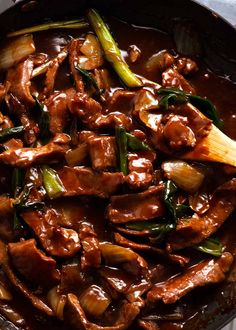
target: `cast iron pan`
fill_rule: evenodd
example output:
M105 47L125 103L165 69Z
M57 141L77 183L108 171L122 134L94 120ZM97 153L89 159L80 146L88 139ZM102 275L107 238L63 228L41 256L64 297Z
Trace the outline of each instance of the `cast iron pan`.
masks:
M80 17L85 8L94 6L103 12L104 14L113 15L125 21L144 26L153 26L172 34L175 28L175 25L179 20L191 22L200 37L202 45L204 60L211 69L218 74L228 77L236 83L236 29L220 17L204 7L191 0L76 0L44 0L34 1L24 0L0 15L0 38L4 36L9 30L15 30L41 22L46 18L51 18L55 20L64 19L68 17ZM187 330L219 330L236 316L236 274L236 263L232 270L228 281L216 289L212 289L197 296L195 306L197 313L187 323ZM8 322L0 319L0 329L9 330L17 329ZM236 220L234 215L230 221L232 222ZM235 252L236 250L236 239L235 241ZM227 230L227 226L223 230ZM228 229L232 230L232 226Z

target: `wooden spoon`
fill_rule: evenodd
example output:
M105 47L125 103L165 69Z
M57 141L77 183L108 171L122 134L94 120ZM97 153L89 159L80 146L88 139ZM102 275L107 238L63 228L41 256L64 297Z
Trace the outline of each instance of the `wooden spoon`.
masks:
M191 151L181 156L181 158L185 159L203 161L218 162L230 165L236 167L236 141L231 139L217 128L216 126L212 125L210 133L197 144L195 148Z
M193 150L181 155L181 159L186 159L199 161L203 161L218 162L230 165L236 167L236 141L231 139L217 128L216 126L212 124L210 133L204 138L202 138ZM142 121L149 127L154 131L158 130L157 129L158 116L160 115L152 113L148 111L140 111L139 116L140 120ZM192 104L188 103L188 106L193 108L198 111Z

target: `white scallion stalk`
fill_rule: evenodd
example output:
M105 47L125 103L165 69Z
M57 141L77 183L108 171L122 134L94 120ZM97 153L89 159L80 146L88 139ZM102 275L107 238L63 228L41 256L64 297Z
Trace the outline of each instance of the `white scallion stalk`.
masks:
M27 35L21 36L15 39L13 39L6 43L4 47L0 49L0 70L6 70L27 58L30 55L35 52L35 47L33 39L33 36L31 34Z
M175 160L171 161L167 161L162 163L162 168L165 173L166 177L170 180L171 180L180 188L187 192L191 193L195 193L199 189L202 184L205 177L203 173L198 169L181 160Z

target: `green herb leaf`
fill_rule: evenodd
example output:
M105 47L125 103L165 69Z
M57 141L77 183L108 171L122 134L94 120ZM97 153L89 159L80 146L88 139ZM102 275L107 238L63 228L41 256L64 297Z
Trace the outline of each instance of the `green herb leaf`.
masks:
M152 150L147 144L140 140L136 137L133 135L129 133L126 133L127 138L127 142L128 148L129 148L134 151L148 151Z
M39 129L40 127L40 138L44 140L47 140L50 136L51 135L50 130L50 114L46 106L39 101L37 97L34 97L36 103L36 107L40 112Z
M2 142L6 140L7 139L12 138L19 135L20 134L24 131L24 127L23 126L19 126L17 127L2 129L0 132L0 142Z
M193 95L189 93L185 93L185 92L175 88L161 88L157 91L158 95L163 95L163 96L160 101L159 104L166 109L168 109L169 105L172 104L185 103L189 102L198 109L207 117L213 121L214 125L215 125L219 128L223 127L222 126L222 123L220 119L216 108L210 100L206 98L201 98L203 97Z
M125 129L122 127L117 126L115 130L116 135L116 139L118 147L119 153L119 166L121 173L122 171L124 175L128 175L128 161L127 142L127 135Z
M136 222L128 223L124 226L128 229L139 231L149 231L151 235L156 235L164 232L165 233L166 233L174 229L175 228L174 224L168 223L156 223L148 221L144 221L140 222Z
M217 238L208 238L193 248L204 253L212 255L216 257L220 257L222 254L224 250L224 248L223 246Z
M100 90L97 83L92 74L93 73L91 73L87 70L83 69L78 65L75 66L75 67L79 72L83 78L85 82L85 83L90 84L94 87L96 91L100 94L101 91Z
M21 169L17 168L14 168L12 176L12 189L14 197L15 198L17 198L20 193L21 189L22 191L25 175L25 171Z

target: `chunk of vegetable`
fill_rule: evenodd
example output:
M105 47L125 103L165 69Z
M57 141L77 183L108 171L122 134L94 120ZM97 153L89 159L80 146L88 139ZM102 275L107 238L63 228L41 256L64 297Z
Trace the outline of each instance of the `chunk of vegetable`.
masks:
M120 51L109 30L107 26L97 11L91 8L88 12L88 18L90 23L94 29L97 36L103 48L106 58L111 64L121 79L127 87L138 87L142 86L142 82L136 77L134 73L132 73L126 62L123 59Z
M83 19L78 19L74 20L62 21L53 22L49 22L38 25L37 25L19 30L9 33L8 33L7 37L13 37L31 33L44 31L52 29L80 29L88 27L90 25Z
M202 184L205 177L203 173L201 171L185 162L181 160L174 160L172 161L167 161L162 163L162 168L165 173L165 174L168 179L173 181L177 186L185 191L190 193L194 193L199 189Z
M35 52L35 47L33 39L33 37L30 33L29 35L25 35L9 41L0 51L0 70L6 70L27 58L30 55Z
M47 298L52 309L57 317L61 320L63 320L64 306L65 308L66 301L67 299L65 295L63 295L59 294L58 289L59 288L55 287L48 292L47 297Z
M107 293L100 287L96 285L92 285L86 289L81 295L79 298L80 303L85 312L95 317L98 317L102 315L106 310L110 304L111 300Z
M65 189L59 177L56 172L51 168L47 166L43 166L42 170L43 178L43 184L48 196L49 196L50 199L56 198L62 195L65 190Z
M81 143L77 148L73 149L71 149L67 152L65 157L67 162L69 166L71 166L82 165L80 164L84 161L88 154L88 148L86 143Z

